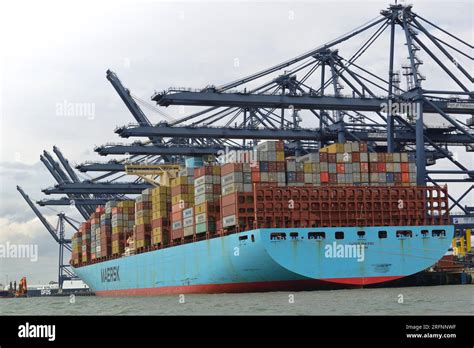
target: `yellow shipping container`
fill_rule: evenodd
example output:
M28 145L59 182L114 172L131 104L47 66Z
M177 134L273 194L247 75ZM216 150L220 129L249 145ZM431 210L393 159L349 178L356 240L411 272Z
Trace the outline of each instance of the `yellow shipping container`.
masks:
M153 245L160 244L162 241L162 237L161 233L159 234L152 235L151 242Z
M126 208L134 207L135 205L135 201L131 200L124 200L126 201L121 201L117 203L117 207Z
M154 211L152 214L152 219L157 219L164 218L168 217L168 212L166 211Z
M207 206L207 203L205 202L200 204L199 204L195 206L195 215L202 214L200 213L205 213L207 209L206 210Z
M213 175L219 175L221 174L221 170L220 166L214 166L212 170L213 170Z
M149 217L144 217L136 218L135 221L135 225L139 225L150 224L151 222L151 216L147 216Z
M136 240L135 242L136 248L142 248L146 246L145 240Z
M161 187L157 187L153 188L151 192L152 196L152 197L159 196L164 196L169 195L170 191L169 187L167 186L159 186Z
M173 187L181 185L187 185L188 183L188 177L186 176L181 176L171 180L171 187Z
M135 219L140 218L146 218L151 216L152 215L152 211L147 209L148 210L141 210L136 212Z
M277 151L276 154L276 161L284 161L285 159L285 155L283 151Z
M181 202L179 201L182 201L186 203L190 203L194 201L194 194L179 194L175 196L172 196L172 204L177 204Z
M312 173L312 164L311 162L307 162L305 163L304 164L304 173L308 174Z
M336 153L344 153L344 144L343 144L335 143L337 144L332 144L322 149L326 149L326 151L321 151L319 152Z
M166 195L158 195L156 196L152 196L152 205L159 204L163 204L169 201L170 201L170 196Z

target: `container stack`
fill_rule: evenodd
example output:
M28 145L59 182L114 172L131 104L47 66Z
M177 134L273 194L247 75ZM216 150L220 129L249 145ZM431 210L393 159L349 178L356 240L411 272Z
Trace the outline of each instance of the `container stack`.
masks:
M169 213L171 210L171 191L169 186L161 186L151 189L152 207L152 216L151 225L152 229L151 234L151 244L156 246L169 243L170 237L170 219Z
M115 255L123 253L126 239L131 232L133 228L134 224L134 214L133 201L123 201L119 202L114 202L111 206L111 214L112 236L112 255Z
M90 218L91 230L91 259L93 260L100 257L101 250L100 235L100 217L101 213L99 208L97 208L95 212L91 214Z
M135 218L134 235L135 247L138 249L150 246L151 242L151 234L152 226L151 228L152 212L152 194L151 189L146 189L141 194L136 197L135 202Z
M256 146L256 151L257 163L251 163L252 177L251 183L263 183L271 185L282 186L286 186L285 164L284 143L281 141L265 141ZM247 189L247 187L241 192L251 192L252 188Z
M71 240L72 248L71 256L72 262L71 262L73 266L77 265L81 263L82 253L82 242L81 235L79 232L75 232Z
M416 186L416 166L414 154L402 153L369 153L370 186Z
M255 218L254 207L253 192L235 192L221 197L221 210L222 220L221 224L223 229L234 229L236 226L242 230L253 228L253 223Z
M217 221L219 220L221 187L222 179L220 166L215 165L213 166L205 166L194 169L194 193L195 191L193 218L194 218L194 234L211 233L215 233ZM190 231L185 231L184 235L187 236Z
M108 257L111 255L112 239L111 212L111 208L109 213L106 213L107 209L106 207L104 213L100 217L100 231L101 257Z
M81 237L82 251L81 262L89 262L91 259L91 232L90 228L91 226L89 221L85 221L79 226L79 230L78 231Z
M180 170L179 177L171 180L171 201L172 205L171 209L172 213L171 218L171 240L181 240L184 236L184 225L183 218L184 210L192 208L194 204L194 168L185 168ZM189 224L189 211L187 211L185 215L188 216L187 221Z
M367 143L351 142L333 144L320 149L319 155L320 181L320 185L354 186L369 185L369 172L367 147Z

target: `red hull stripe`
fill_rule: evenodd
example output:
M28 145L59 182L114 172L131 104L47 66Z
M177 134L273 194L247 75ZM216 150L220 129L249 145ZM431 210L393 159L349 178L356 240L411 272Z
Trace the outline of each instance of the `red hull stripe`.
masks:
M389 277L351 278L343 278L320 280L277 281L216 284L191 285L185 286L175 286L152 288L143 288L96 291L96 296L149 296L165 294L205 293L233 293L254 292L277 291L289 291L327 289L348 288L359 288L365 285L384 282L400 278L402 276L391 276Z

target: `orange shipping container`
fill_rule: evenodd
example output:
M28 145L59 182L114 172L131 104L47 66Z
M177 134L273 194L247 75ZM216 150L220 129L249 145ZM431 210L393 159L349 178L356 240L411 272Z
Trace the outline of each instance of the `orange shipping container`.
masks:
M408 173L409 171L409 163L401 163L400 165L402 173Z
M321 183L328 183L329 181L329 173L327 172L321 172L320 175L320 179Z
M381 162L378 162L377 165L378 172L381 173L386 172L386 164Z
M408 183L410 182L410 178L409 173L402 173L402 182L404 183Z
M337 173L345 173L345 167L344 163L339 163L336 165Z

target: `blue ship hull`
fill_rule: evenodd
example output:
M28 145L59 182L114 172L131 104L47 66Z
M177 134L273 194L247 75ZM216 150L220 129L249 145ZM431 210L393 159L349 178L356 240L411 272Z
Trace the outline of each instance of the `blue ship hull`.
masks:
M454 232L454 226L387 226L374 227L296 228L257 229L119 258L75 268L76 273L98 296L148 295L178 293L203 293L296 290L344 287L355 287L384 282L408 276L428 268L437 262L449 248ZM411 237L404 232L411 231ZM320 232L325 232L324 239Z

